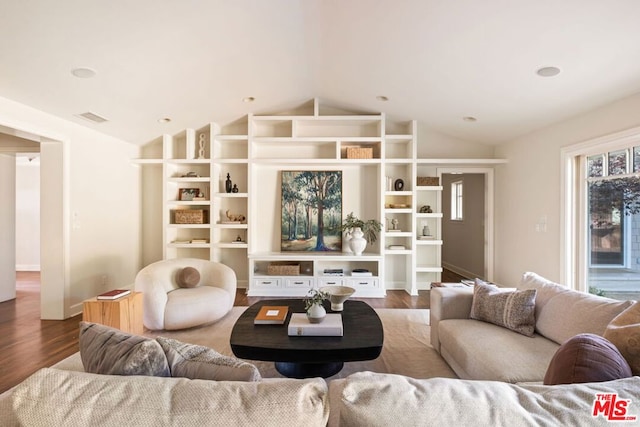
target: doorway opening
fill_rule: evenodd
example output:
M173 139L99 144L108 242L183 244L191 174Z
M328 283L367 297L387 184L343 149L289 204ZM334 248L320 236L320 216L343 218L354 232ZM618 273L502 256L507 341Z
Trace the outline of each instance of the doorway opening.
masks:
M442 187L442 238L443 242L442 253L442 267L470 279L478 278L489 281L493 280L494 268L494 245L493 202L494 198L493 187L493 168L461 168L439 168L438 173Z

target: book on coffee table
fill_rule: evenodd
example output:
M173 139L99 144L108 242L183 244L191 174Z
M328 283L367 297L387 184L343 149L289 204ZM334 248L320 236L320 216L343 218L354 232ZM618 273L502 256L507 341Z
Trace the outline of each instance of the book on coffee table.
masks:
M343 336L343 326L341 313L331 313L327 314L323 321L319 323L310 323L305 313L292 313L288 326L288 336Z
M131 292L130 290L122 289L116 289L98 295L97 298L99 300L113 300L130 294Z
M284 324L288 313L288 306L270 306L266 305L261 307L260 311L259 311L254 320L254 324Z

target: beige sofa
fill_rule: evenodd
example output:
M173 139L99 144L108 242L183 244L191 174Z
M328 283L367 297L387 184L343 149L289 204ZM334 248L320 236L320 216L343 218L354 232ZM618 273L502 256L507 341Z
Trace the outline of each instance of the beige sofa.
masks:
M473 296L473 288L434 288L431 292L431 343L460 378L478 380L494 380L512 383L525 382L541 382L544 378L549 362L561 344L579 333L590 333L602 335L611 320L631 305L632 301L618 301L574 291L543 278L535 273L524 273L518 289L536 289L535 308L535 333L532 338L499 326L470 318Z
M327 382L319 378L302 380L290 379L264 379L258 382L241 382L194 380L184 378L100 375L45 367L11 390L0 395L0 423L3 427L26 426L154 426L295 426L429 426L509 426L608 425L606 407L593 415L594 402L597 394L613 394L630 402L624 416L640 416L640 377L633 377L609 382L552 386L520 385L491 381L472 381L440 378L418 379L398 375L363 372Z

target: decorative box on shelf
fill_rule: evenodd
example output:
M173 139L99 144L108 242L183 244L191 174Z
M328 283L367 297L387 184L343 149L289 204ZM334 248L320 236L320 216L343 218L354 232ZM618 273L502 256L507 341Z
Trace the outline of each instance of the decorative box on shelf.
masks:
M347 147L346 149L347 159L373 159L373 147Z
M267 273L270 275L292 275L290 276L300 275L300 264L296 262L282 261L274 261L269 264L267 268Z
M201 209L175 209L174 212L174 216L175 224L208 224L208 211Z
M417 177L417 185L420 186L438 186L439 184L439 177Z

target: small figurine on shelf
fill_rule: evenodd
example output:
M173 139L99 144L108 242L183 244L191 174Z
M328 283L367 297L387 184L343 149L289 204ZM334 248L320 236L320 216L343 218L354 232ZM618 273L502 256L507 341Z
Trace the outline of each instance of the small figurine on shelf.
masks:
M225 189L227 193L231 193L232 189L232 182L230 178L230 173L227 173L227 175L225 183Z
M240 235L238 235L236 239L236 242L242 242L242 239Z
M239 191L238 186L237 188L237 184L233 184L232 193L238 193Z
M432 210L430 206L429 205L425 205L420 208L420 213L432 213Z
M205 159L205 151L206 135L203 133L199 135L199 149L198 153L199 153L198 159Z

